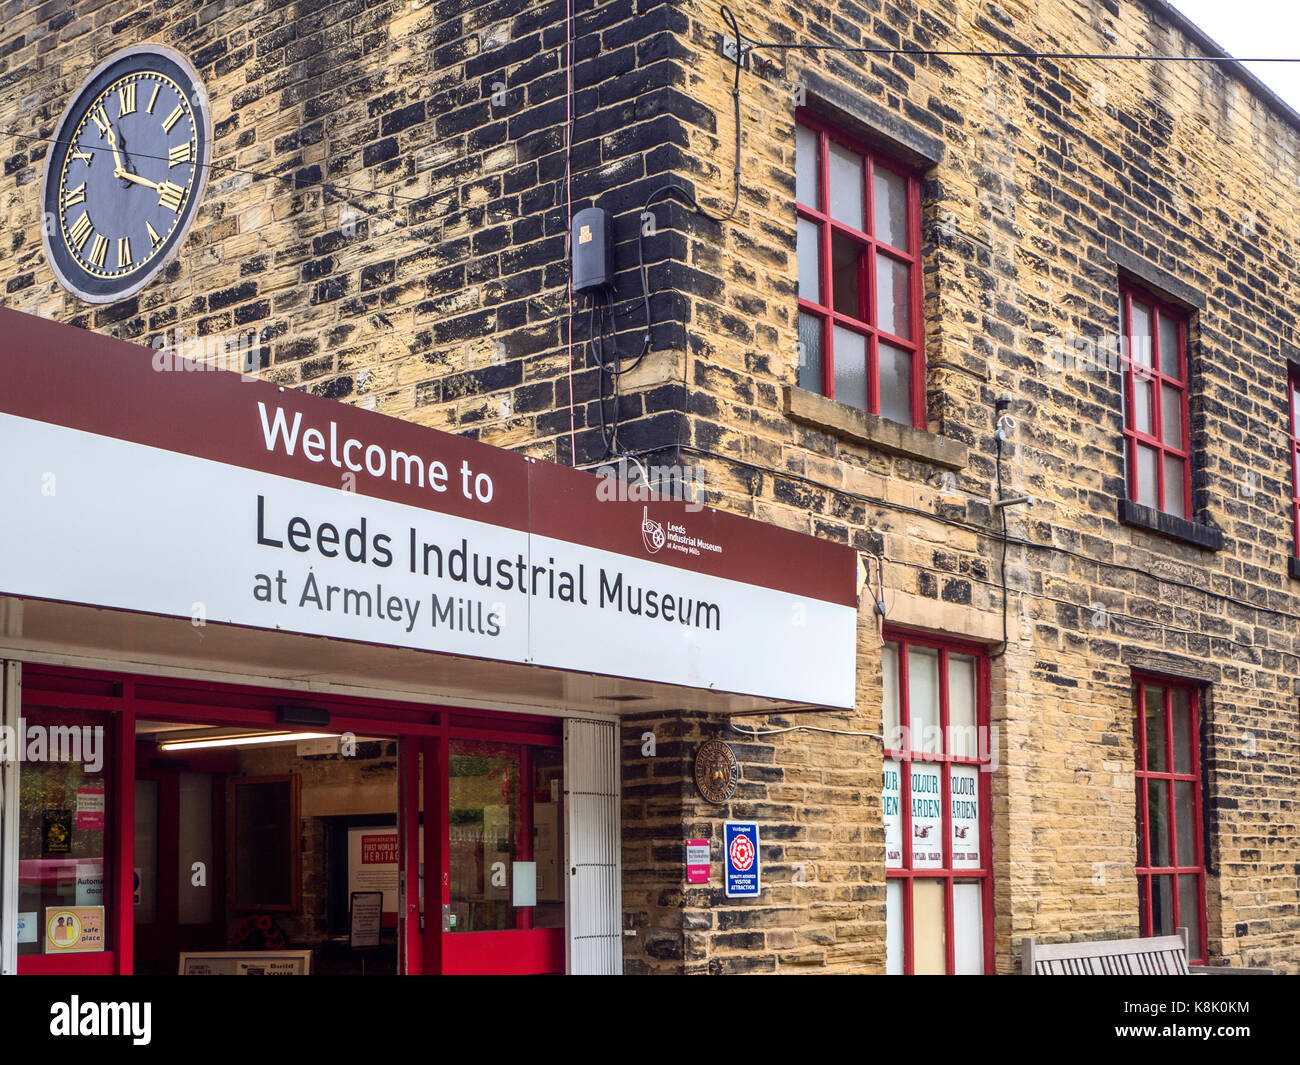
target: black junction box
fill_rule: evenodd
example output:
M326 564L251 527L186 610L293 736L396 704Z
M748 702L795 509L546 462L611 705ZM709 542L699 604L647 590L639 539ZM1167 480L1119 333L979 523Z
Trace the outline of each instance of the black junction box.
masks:
M612 288L614 281L612 242L612 217L608 211L595 207L583 209L575 214L572 221L571 245L572 249L572 287L574 292Z

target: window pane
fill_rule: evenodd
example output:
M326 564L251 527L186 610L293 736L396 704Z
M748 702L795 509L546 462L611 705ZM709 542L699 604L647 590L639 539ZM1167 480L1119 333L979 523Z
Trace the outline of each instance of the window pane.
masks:
M1196 865L1195 838L1196 825L1193 792L1193 785L1191 781L1174 781L1177 824L1177 846L1176 865L1185 866Z
M799 338L798 383L799 387L820 393L824 392L823 377L822 333L822 319L810 314L799 312Z
M838 401L864 410L868 409L866 347L866 339L860 334L836 325L833 330L834 344L834 398Z
M859 230L864 230L863 193L864 182L863 161L860 155L832 141L829 145L830 214L834 218Z
M1152 366L1151 319L1151 313L1148 307L1133 298L1131 308L1129 342L1130 357L1135 364L1146 366Z
M887 868L901 868L903 864L903 836L902 832L900 762L888 759L883 763L882 790L882 818L884 829Z
M946 923L944 882L938 880L916 879L913 888L913 931L914 973L919 974L942 974L946 972Z
M821 303L821 269L819 245L820 226L811 220L799 218L797 225L798 294L800 298Z
M960 757L975 758L978 754L978 739L976 731L975 684L975 660L970 656L949 653L948 658L948 696L949 720L948 753Z
M1146 740L1146 770L1154 772L1168 772L1166 752L1164 724L1164 688L1147 684L1145 688Z
M977 869L981 866L979 822L979 768L957 765L950 768L952 868Z
M878 340L879 393L880 397L880 416L907 425L912 425L912 383L911 376L912 354L906 350Z
M819 182L818 135L814 130L800 124L796 129L796 195L797 201L815 209L821 209L818 194Z
M861 302L860 280L863 246L840 232L833 232L831 240L833 283L833 307L838 312L859 319L864 317Z
M210 880L200 885L194 883L193 862L202 862L208 870L214 869L215 855L212 826L213 777L209 773L179 772L179 804L180 838L186 842L178 854L178 866L175 873L178 879L178 923L183 925L206 924L213 920L214 898Z
M910 645L908 653L910 730L910 744L912 749L933 753L941 753L940 735L938 667L938 650Z
M887 881L886 915L887 919L887 975L902 975L904 971L904 929L903 880L894 879Z
M519 747L453 740L449 760L450 874L450 904L456 933L516 928L512 873L520 858L519 819Z
M1134 405L1133 410L1133 428L1139 432L1149 434L1153 433L1152 407L1153 383L1150 379L1134 373L1133 380Z
M1162 406L1162 441L1167 445L1182 450L1183 444L1182 390L1161 384Z
M876 238L901 250L910 251L907 230L907 184L905 179L876 164L873 175L873 206Z
M135 874L137 879L134 903L134 924L152 924L157 921L158 877L158 781L136 779L135 784L135 806L134 817L135 827L134 856Z
M1173 730L1173 772L1187 774L1192 773L1192 738L1190 728L1190 701L1188 691L1174 687L1171 691L1171 710Z
M942 769L939 763L912 762L910 774L911 798L910 802L912 867L918 869L935 869L943 867L943 840L944 820L942 804Z
M72 710L24 707L25 740L18 813L18 916L23 929L16 942L18 955L100 952L113 948L110 919L111 881L115 863L109 860L109 830L113 817L111 770L114 753L108 716Z
M1151 448L1135 444L1136 450L1137 481L1136 502L1154 508L1158 508L1157 489L1157 453Z
M1152 877L1152 936L1171 935L1176 932L1173 910L1173 875Z
M1136 840L1136 864L1143 867L1148 864L1145 851L1143 828L1144 823L1143 814L1145 807L1144 779L1138 778L1136 782L1136 791L1135 806L1138 820Z
M1150 859L1152 867L1165 867L1171 864L1168 818L1168 781L1161 779L1148 779L1148 827L1150 842Z
M1204 957L1200 937L1200 914L1201 908L1199 884L1199 876L1194 874L1183 874L1178 877L1179 885L1179 900L1180 924L1188 929L1188 959L1200 959Z
M1181 380L1181 373L1178 343L1178 330L1177 321L1162 312L1158 317L1159 347L1159 367L1165 375Z
M900 714L898 700L898 645L892 641L882 647L882 718L884 743L887 748L895 749L901 745L897 735L900 723Z
M876 268L876 301L877 325L884 331L905 339L911 339L911 331L909 311L909 267L896 261L881 253L877 253Z
M1165 482L1164 488L1165 496L1163 511L1177 517L1187 518L1186 509L1184 476L1185 472L1185 464L1184 460L1166 453L1163 457Z
M982 900L982 888L979 883L957 882L953 887L955 972L960 975L981 975L984 971Z

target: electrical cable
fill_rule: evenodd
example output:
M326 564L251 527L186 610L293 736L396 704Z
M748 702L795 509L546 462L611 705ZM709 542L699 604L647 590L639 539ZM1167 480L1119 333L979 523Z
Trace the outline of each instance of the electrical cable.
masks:
M1009 643L1008 622L1008 601L1006 567L1008 532L1005 506L998 506L1001 522L1001 551L1000 572L1002 619L1003 638L1001 647L996 651L989 654L990 660L1000 657L1006 652ZM1004 435L1003 428L999 425L995 433L996 451L996 469L997 501L1001 502L1003 498L1003 474L1002 470Z

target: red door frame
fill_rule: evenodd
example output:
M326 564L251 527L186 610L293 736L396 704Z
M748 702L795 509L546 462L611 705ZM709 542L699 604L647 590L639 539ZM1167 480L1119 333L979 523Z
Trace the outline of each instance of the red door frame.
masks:
M275 710L288 704L329 710L331 731L394 736L399 742L399 837L402 856L404 901L399 949L407 974L442 973L447 962L442 925L442 906L449 904L449 747L452 739L484 739L520 745L562 745L560 718L469 710L451 707L271 689L251 686L67 668L26 663L23 678L23 705L107 712L112 723L115 754L111 787L113 802L106 861L117 861L117 874L105 883L106 922L111 950L92 954L19 956L19 973L129 974L133 971L134 907L123 902L133 898L134 845L135 727L136 718L280 729ZM462 940L472 971L503 973L564 971L564 930L560 929L457 934L454 953ZM438 884L426 883L425 919L421 930L418 863L421 797L424 813L425 868L438 874ZM420 756L437 772L420 774Z

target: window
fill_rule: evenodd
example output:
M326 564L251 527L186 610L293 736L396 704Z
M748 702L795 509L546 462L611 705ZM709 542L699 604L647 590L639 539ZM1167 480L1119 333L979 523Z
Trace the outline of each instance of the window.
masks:
M1186 344L1186 316L1137 289L1125 287L1121 292L1123 334L1125 341L1125 448L1129 499L1178 518L1191 519L1192 511Z
M886 857L887 972L891 974L977 974L993 972L992 900L987 677L987 659L978 648L908 635L889 639L882 649L884 762L882 796Z
M919 254L919 182L901 167L816 118L801 114L796 130L797 254L800 358L798 385L841 402L910 426L924 427L924 381Z
M1288 389L1290 412L1290 445L1292 476L1292 484L1293 552L1293 557L1300 559L1300 368L1293 368L1289 377Z
M1190 961L1205 962L1206 920L1199 745L1199 691L1191 685L1156 677L1135 677L1137 844L1137 870L1142 936L1174 935L1179 927L1188 928Z

